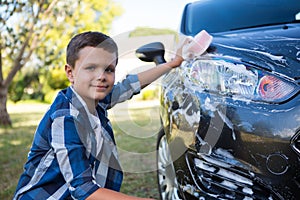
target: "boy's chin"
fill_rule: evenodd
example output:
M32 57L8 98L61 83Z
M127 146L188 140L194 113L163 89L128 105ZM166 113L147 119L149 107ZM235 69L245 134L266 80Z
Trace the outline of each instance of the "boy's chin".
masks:
M100 101L104 99L107 95L108 94L100 94L102 95L98 95L94 96L95 101Z

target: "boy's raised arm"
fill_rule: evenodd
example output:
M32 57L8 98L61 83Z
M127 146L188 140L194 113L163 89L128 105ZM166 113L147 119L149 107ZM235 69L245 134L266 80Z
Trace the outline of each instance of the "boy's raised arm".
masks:
M164 74L168 72L172 69L180 66L183 60L182 53L182 49L185 44L189 41L189 39L185 39L177 50L176 53L175 57L170 61L159 65L148 70L141 72L137 74L141 85L141 89L142 89L146 86L154 81Z

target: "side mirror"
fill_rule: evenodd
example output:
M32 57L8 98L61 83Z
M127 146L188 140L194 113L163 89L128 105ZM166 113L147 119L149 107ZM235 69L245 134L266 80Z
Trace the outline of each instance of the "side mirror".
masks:
M141 60L147 62L155 62L156 65L161 64L166 62L164 58L165 50L164 45L160 42L153 42L155 43L150 43L142 46L136 50L136 56Z

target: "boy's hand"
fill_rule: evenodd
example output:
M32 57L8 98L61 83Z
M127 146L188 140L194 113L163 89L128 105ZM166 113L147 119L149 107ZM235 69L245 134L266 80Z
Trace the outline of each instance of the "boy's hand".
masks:
M175 55L175 57L169 62L169 66L172 68L174 68L179 67L184 59L183 60L182 54L182 50L185 44L190 43L192 39L188 37L186 38L180 43Z
M189 38L185 38L177 50L176 53L175 57L170 61L159 65L148 70L138 73L138 78L140 82L141 89L143 88L154 81L162 75L168 72L172 69L176 67L179 67L184 59L183 60L182 53L182 49L184 45L188 43L188 42L192 40Z

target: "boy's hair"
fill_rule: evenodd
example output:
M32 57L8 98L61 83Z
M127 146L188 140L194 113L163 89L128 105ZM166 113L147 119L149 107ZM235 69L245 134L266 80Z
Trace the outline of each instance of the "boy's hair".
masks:
M87 46L101 48L111 53L116 53L116 65L118 61L118 49L117 45L114 40L110 37L100 32L95 32L87 31L89 32L84 32L74 36L69 43L67 47L67 53L66 60L67 64L68 64L74 68L75 67L75 63L78 58L78 54L81 49Z

